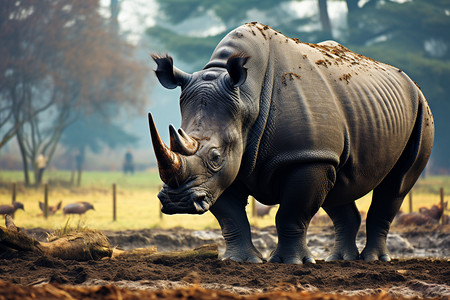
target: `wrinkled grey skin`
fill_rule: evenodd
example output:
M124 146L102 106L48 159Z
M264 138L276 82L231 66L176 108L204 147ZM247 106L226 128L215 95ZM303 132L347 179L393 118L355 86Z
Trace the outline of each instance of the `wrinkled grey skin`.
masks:
M243 25L228 34L219 44L204 69L190 75L173 67L171 58L153 56L158 65L156 73L160 82L167 88L182 87L180 102L182 118L181 128L199 144L198 150L192 155L179 154L182 165L176 176L166 181L159 195L165 213L203 213L210 209L220 224L226 244L224 258L239 261L262 262L263 258L252 243L249 223L245 211L249 194L265 205L280 204L276 217L278 245L267 260L274 262L301 264L315 261L306 244L306 234L309 222L319 208L323 207L333 221L335 229L335 245L327 260L390 260L386 245L386 239L392 220L398 211L405 196L413 186L427 162L431 152L434 136L434 123L429 107L421 91L411 79L399 69L361 56L332 41L313 45L292 40L267 26L253 23ZM366 221L367 239L365 248L359 253L355 240L360 223L360 216L354 201L373 190L373 197Z

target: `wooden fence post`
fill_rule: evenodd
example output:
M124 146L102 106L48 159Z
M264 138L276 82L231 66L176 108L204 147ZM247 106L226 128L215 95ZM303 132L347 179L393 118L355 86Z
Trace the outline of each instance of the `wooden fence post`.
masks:
M442 225L444 225L445 220L445 216L444 201L444 188L441 187L440 190L440 204L443 211L442 212L441 218L439 223Z
M115 223L116 219L116 185L114 182L112 186L113 190L113 220Z
M412 190L411 190L408 195L409 197L409 213L412 213L413 211L413 207L412 194Z
M13 204L16 200L16 185L15 181L12 185L12 202Z
M44 186L44 216L46 220L48 217L48 183L45 183Z

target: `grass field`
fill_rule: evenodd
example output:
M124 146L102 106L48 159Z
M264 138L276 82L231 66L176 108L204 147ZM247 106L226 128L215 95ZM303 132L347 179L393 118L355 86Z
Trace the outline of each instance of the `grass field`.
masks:
M157 172L139 172L133 175L124 175L120 172L84 172L81 187L68 187L67 183L70 179L70 172L58 171L48 171L44 177L44 181L49 183L49 205L55 205L60 201L65 205L73 202L86 201L94 205L95 211L90 210L83 216L71 216L69 222L74 226L81 224L94 229L107 230L117 230L151 228L157 227L161 228L178 227L193 229L219 228L218 223L209 211L203 215L160 215L160 205L157 196L161 183ZM16 200L24 204L25 211L20 210L16 212L15 221L17 226L27 228L41 227L48 229L54 229L63 227L69 217L64 217L61 210L45 219L39 209L39 201L44 201L44 187L32 188L26 188L19 182L23 182L23 173L19 171L0 171L0 204L10 204L12 195L12 182L18 182ZM431 177L419 180L413 190L413 210L417 211L419 207L425 206L429 207L440 202L439 191L443 186L448 199L450 190L450 177ZM248 213L251 225L263 227L273 225L276 209L272 209L270 214L262 218L252 218L249 205ZM113 222L112 186L115 182L117 189L117 220ZM357 205L360 210L367 211L370 203L370 194L358 200ZM409 202L407 197L402 206L403 211L409 211ZM319 213L323 213L322 209Z

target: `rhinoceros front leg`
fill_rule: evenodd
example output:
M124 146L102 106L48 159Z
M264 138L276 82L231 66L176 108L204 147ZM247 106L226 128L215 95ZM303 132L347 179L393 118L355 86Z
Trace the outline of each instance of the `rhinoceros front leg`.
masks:
M236 261L246 261L256 263L263 263L263 258L261 254L254 246L251 239L251 234L250 225L245 211L248 195L239 191L239 189L231 187L224 192L217 200L210 210L219 222L226 245L226 249L222 259L230 259Z
M280 185L280 206L276 216L276 224L278 236L278 244L276 249L270 256L269 261L273 262L297 264L308 263L315 263L313 256L307 245L306 238L307 229L311 219L321 206L327 194L334 184L335 180L335 172L334 167L323 164L300 166L294 170L278 176L283 180Z

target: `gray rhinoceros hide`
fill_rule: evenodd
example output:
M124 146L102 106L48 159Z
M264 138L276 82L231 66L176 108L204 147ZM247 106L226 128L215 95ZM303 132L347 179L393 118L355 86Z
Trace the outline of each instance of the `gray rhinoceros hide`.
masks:
M167 88L181 87L180 103L182 118L181 129L170 128L171 138L170 148L162 143L150 115L152 139L162 179L165 183L159 195L165 213L203 213L209 209L219 221L227 247L223 257L239 261L260 262L264 259L252 244L249 224L245 210L249 194L265 205L279 204L276 220L279 244L268 259L274 262L294 263L315 262L306 244L306 233L309 222L319 208L323 207L333 221L336 232L336 241L329 260L345 259L390 260L385 243L390 224L400 207L404 197L413 186L426 164L431 152L434 135L434 122L428 105L418 86L401 70L355 53L333 41L311 44L289 38L267 26L251 22L233 30L218 45L204 69L190 75L174 67L171 56L153 56L158 66L156 72L159 80ZM360 225L360 216L354 201L373 190L373 198L367 218L367 240L365 249L360 253L355 243L356 234Z

